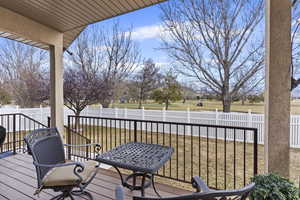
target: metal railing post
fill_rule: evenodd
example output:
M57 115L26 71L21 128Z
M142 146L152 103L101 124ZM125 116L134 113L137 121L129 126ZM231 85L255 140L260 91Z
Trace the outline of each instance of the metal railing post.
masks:
M71 130L70 132L71 127L70 116L68 116L68 120L67 133L67 144L71 144ZM68 147L68 159L71 160L71 149L72 148Z
M257 175L258 173L258 131L256 128L254 131L254 153L253 151L254 157L254 175Z
M51 117L48 116L47 119L47 125L49 129L51 126Z
M137 142L137 121L134 121L134 142Z
M88 161L89 157L89 148L90 147L86 146L86 158Z
M16 114L13 114L13 153L16 154Z

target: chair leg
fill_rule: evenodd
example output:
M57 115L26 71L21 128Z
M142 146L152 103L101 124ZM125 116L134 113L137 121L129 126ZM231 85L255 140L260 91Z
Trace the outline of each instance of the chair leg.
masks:
M62 200L60 199L64 198L64 193L61 194L50 199L51 200Z
M73 196L72 191L68 190L66 191L64 191L60 194L59 195L52 198L49 200L63 200L69 198L72 200L75 200ZM75 194L74 196L76 196Z
M77 191L73 191L70 193L74 196L84 196L88 197L89 200L93 200L93 196L91 195L92 194L86 191L75 190Z

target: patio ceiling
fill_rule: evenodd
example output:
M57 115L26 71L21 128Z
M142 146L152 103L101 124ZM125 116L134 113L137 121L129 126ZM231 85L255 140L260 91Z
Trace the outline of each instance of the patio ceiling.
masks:
M76 38L85 28L89 24L90 24L107 19L149 6L165 1L166 0L75 0L73 1L67 0L0 0L0 6L47 26L60 32L64 33L63 44L66 50ZM0 32L0 37L3 37L15 40L34 46L45 49L48 49L48 45L34 42L9 33Z

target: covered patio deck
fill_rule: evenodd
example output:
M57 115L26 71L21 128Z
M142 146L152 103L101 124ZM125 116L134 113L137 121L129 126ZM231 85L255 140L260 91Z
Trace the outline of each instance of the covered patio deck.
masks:
M50 93L51 115L51 127L57 127L61 134L64 130L63 117L63 54L82 31L90 24L114 17L166 1L167 0L114 0L92 1L79 1L75 3L68 1L49 0L39 1L25 1L8 0L0 2L0 19L6 19L1 21L0 30L0 37L4 37L44 49L49 50L50 57L49 61L51 86ZM266 40L265 51L266 70L265 111L265 145L264 150L265 172L273 172L285 177L289 177L290 153L289 143L290 133L290 99L291 77L290 67L291 61L291 22L292 0L266 0L265 13L266 24L265 29Z
M0 159L0 199L7 200L5 199L14 200L23 200L40 199L38 200L51 199L56 194L51 190L46 190L40 193L40 197L32 195L36 189L36 174L35 169L33 165L31 156L24 154L17 154ZM88 191L92 193L94 199L98 199L109 200L114 199L114 191L116 186L120 184L120 179L118 174L110 170L102 169L94 180L88 187ZM162 184L157 184L158 192L163 196L171 196L188 193L188 191L169 186ZM140 195L140 191L136 191L132 192L126 189L126 199L132 199L131 197L135 195ZM146 196L156 196L152 188L148 188L146 191ZM75 199L86 199L83 197L79 197Z

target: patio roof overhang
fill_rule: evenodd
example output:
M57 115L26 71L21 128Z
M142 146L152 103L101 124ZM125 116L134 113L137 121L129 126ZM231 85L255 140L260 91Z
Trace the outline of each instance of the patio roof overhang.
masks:
M63 33L63 48L67 49L80 33L85 29L87 25L117 16L136 10L143 8L165 1L166 0L84 0L80 1L58 0L28 0L24 1L16 0L0 0L0 7L7 9L41 24L59 32ZM8 32L0 31L0 37L3 37L18 41L44 49L49 49L49 45L43 43L38 41L33 41L29 38L25 38Z
M62 61L63 55L63 51L68 48L80 33L85 29L87 25L140 9L165 1L166 0L78 0L74 1L66 0L0 0L0 37L4 37L44 49L49 50L50 54L50 74L51 88L50 92L51 112L51 125L57 127L62 133L64 129L63 122L63 65Z

